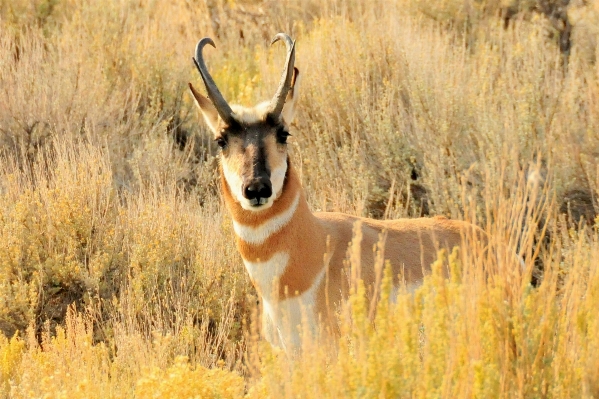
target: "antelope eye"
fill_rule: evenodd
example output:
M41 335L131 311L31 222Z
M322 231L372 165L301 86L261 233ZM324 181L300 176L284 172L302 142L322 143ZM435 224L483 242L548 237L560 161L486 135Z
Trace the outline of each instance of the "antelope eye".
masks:
M226 139L222 137L219 137L215 139L215 140L218 146L222 149L224 149L227 145L227 141Z
M290 135L291 134L284 129L282 128L277 130L277 142L281 144L285 144L287 143L287 139Z

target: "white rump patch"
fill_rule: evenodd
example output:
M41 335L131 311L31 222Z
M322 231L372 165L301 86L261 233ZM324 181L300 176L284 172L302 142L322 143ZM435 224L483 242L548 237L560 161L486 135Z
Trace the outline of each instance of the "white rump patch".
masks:
M294 200L288 209L278 215L272 217L256 227L247 226L237 222L238 221L233 221L234 232L244 241L251 244L259 245L265 242L270 236L283 228L292 218L298 206L300 197L300 193L298 192Z

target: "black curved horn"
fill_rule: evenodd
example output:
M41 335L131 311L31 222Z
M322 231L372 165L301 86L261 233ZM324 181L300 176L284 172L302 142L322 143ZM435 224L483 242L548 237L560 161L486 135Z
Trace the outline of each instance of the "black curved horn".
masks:
M209 97L223 121L227 124L231 124L233 120L233 111L222 95L207 69L204 61L202 52L204 47L208 44L215 48L217 48L211 38L205 37L198 42L196 48L194 62L203 80Z
M277 90L271 102L271 108L270 110L271 114L277 118L281 115L285 102L288 93L291 88L294 68L295 54L295 42L290 37L290 36L284 33L278 33L272 40L271 45L280 40L284 40L287 50L287 57L285 67Z

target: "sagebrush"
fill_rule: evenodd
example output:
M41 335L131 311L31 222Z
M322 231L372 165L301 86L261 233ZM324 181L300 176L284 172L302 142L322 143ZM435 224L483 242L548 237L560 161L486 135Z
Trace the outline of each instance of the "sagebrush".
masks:
M598 4L587 2L493 2L404 0L296 2L238 1L25 0L0 2L0 331L0 391L3 397L475 397L599 397L599 239L597 214L599 189L599 71L596 64ZM284 56L267 44L281 30L297 39L296 64L303 74L298 114L291 132L292 161L299 169L311 208L382 218L442 215L476 222L492 237L492 252L475 246L440 255L434 271L415 294L400 292L395 302L381 301L375 311L369 308L360 285L340 315L341 336L336 348L313 346L291 364L284 355L258 341L256 297L232 242L231 223L219 197L217 148L193 106L186 83L199 81L190 57L199 38L212 36L218 48L205 51L210 70L228 101L250 105L273 96ZM521 255L526 268L513 270L512 251ZM384 280L382 296L392 295ZM568 50L561 45L567 33Z

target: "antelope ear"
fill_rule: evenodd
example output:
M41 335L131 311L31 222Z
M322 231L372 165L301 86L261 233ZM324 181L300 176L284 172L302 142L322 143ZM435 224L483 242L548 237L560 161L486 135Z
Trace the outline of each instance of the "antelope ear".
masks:
M216 134L219 122L219 117L218 113L216 109L210 100L201 94L195 89L191 83L188 84L196 104L200 110L205 120L212 132Z
M288 93L286 99L281 115L283 120L286 124L290 124L292 121L295 114L297 100L299 96L298 91L300 80L300 76L298 68L294 68L293 76L291 83L291 88Z

